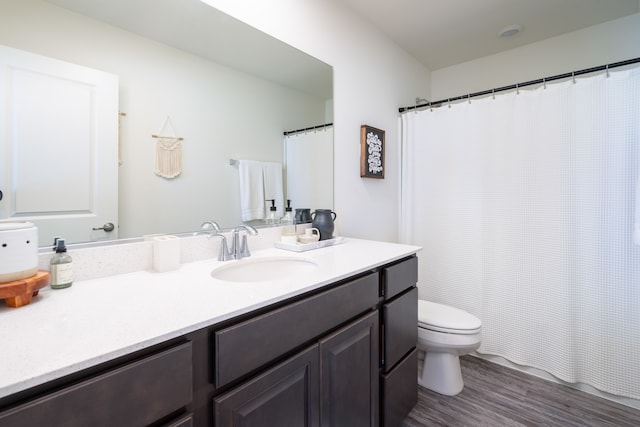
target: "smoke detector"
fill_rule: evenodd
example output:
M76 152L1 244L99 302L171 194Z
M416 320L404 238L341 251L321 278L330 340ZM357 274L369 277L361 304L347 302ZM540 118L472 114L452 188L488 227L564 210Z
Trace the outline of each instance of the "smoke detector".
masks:
M501 38L507 38L512 37L520 33L523 29L522 25L517 24L513 24L506 27L501 30L497 35Z

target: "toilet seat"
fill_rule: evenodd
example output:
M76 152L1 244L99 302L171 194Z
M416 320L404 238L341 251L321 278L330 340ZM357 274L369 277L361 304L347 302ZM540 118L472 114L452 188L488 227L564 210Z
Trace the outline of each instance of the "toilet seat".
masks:
M462 310L453 307L424 300L418 300L418 327L439 332L455 334L475 334L479 332L481 328L481 321L476 317Z

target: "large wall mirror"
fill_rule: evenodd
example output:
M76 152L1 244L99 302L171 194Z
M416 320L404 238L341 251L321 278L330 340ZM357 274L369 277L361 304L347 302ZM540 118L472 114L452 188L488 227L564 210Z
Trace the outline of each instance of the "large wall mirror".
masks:
M189 232L197 229L204 220L216 220L223 228L241 224L238 166L230 164L230 158L284 163L284 132L332 123L332 67L226 15L198 0L4 0L0 6L0 44L6 46L108 73L117 77L118 105L117 120L119 151L117 209L117 238L133 238L152 234ZM164 178L154 173L157 140L151 136L166 132L182 138L182 173L175 179ZM84 230L80 237L71 242L110 240L116 235L102 230ZM47 165L42 163L28 175L35 180L46 181L56 170L56 164ZM306 199L304 207L292 200L293 207L327 208L326 195L321 207ZM324 176L333 176L333 165L328 161L322 165ZM40 246L49 246L50 235L40 238ZM46 144L57 144L55 135L50 135ZM327 180L331 193L334 181ZM66 156L79 155L73 149ZM0 160L11 161L5 154ZM91 224L98 229L103 223Z

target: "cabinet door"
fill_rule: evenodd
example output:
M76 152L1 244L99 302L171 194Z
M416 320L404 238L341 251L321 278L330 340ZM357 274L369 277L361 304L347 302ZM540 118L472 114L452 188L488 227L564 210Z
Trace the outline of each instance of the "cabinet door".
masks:
M392 369L405 355L417 345L418 317L417 313L418 307L418 292L417 288L413 288L412 290L383 305L382 313L383 313L384 336L383 343L383 367L385 373Z
M319 422L318 405L318 345L310 348L224 394L214 399L215 427L232 426L237 427L250 426L255 427L262 426L266 427L281 426L318 426Z
M321 426L378 426L378 395L379 397L378 374L378 312L374 311L323 339L320 342L320 352Z

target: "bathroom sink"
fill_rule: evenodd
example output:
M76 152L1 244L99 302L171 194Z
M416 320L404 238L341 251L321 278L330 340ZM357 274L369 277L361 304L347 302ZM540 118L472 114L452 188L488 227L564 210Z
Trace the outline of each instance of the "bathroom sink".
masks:
M317 263L311 259L296 257L279 256L275 257L247 258L237 261L231 261L214 269L211 273L212 278L224 281L241 282L275 281L303 275L313 271L318 267Z

